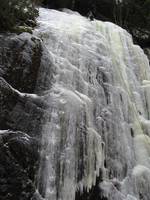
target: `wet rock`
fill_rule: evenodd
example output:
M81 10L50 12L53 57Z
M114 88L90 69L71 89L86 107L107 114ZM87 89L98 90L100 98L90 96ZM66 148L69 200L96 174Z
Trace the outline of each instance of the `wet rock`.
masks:
M150 48L145 48L144 51L147 56L150 62Z
M1 34L0 37L0 45L1 43L0 52L0 76L4 78L10 85L21 92L32 93L36 90L39 92L44 91L40 89L49 89L47 88L50 84L51 86L50 81L52 81L52 77L53 71L52 66L51 68L52 62L48 52L40 39L28 33L23 33L19 35L11 34L5 35L5 36ZM43 70L49 75L51 79L47 78L43 81L41 83L41 77L38 76L39 71L40 71ZM45 63L46 61L47 65L45 67Z
M10 34L6 35L0 34L0 45L1 43L0 52L0 200L28 200L35 196L36 173L38 167L39 157L40 141L42 125L46 117L45 111L46 105L42 91L50 89L53 73L51 66L52 61L51 60L48 52L40 39L28 33L24 33L20 35ZM42 70L49 76L43 78L38 75Z
M43 102L41 94L44 90L50 89L53 75L52 62L48 52L40 39L28 33L24 33L18 36L13 34L5 36L0 34L0 41L1 45L0 50L0 129L4 129L19 130L24 132L28 132L29 135L39 135L41 127L40 124L43 123L43 111L46 107L46 104ZM48 75L43 78L37 74L42 72ZM32 95L36 93L39 95Z
M3 199L8 200L26 200L31 199L32 196L35 191L35 173L39 156L38 151L38 141L34 138L29 137L28 135L22 132L15 132L8 130L4 130L6 131L0 131L0 161L1 159L0 166L0 199L3 200Z
M46 109L46 105L43 100L42 102L42 97L38 96L32 94L32 95L24 93L21 93L13 88L2 78L0 78L0 99L1 97L0 106L0 114L1 112L0 119L0 128L3 129L21 130L22 131L27 132L31 135L36 135L36 137L38 137L40 132L40 124L42 124L43 120L43 114L45 107Z

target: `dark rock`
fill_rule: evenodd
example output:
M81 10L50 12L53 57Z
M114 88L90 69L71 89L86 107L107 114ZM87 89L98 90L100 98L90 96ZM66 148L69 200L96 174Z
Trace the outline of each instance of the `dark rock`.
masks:
M0 199L3 200L26 200L31 199L31 198L35 191L35 174L38 161L39 157L38 150L38 143L36 139L30 137L26 134L21 132L14 132L7 130L9 131L0 131L0 161L1 159L0 166Z
M44 110L47 106L43 99L42 92L46 90L50 89L53 78L54 71L52 68L52 63L51 58L48 52L42 43L41 40L27 33L24 33L18 36L13 34L5 36L0 34L0 41L1 45L0 50L0 110L0 129L5 129L18 130L26 132L30 135L40 135L41 125L44 119ZM47 75L42 78L41 73L46 73ZM32 93L37 93L36 97L30 94Z
M0 78L0 100L1 98L0 105L0 114L1 112L0 119L0 129L6 129L19 130L24 132L28 132L31 135L36 135L36 137L39 137L40 130L40 126L43 122L43 118L45 107L46 109L46 105L43 100L42 102L42 97L32 98L32 95L26 94L22 94L17 91L13 88L2 78Z
M147 56L149 60L150 63L150 48L144 48L144 51Z
M1 34L0 37L0 111L0 200L28 200L32 199L41 200L37 194L35 189L37 169L38 170L40 142L42 125L44 122L46 117L45 110L47 106L45 102L45 97L43 91L50 89L52 84L54 71L51 66L52 66L51 57L40 39L37 38L28 33L24 33L20 35L11 34L5 35ZM41 75L43 72L48 75L43 78Z
M5 36L1 34L0 37L0 45L1 43L0 52L0 76L4 78L10 85L21 92L30 93L32 93L36 91L40 92L44 89L49 89L47 88L51 85L49 81L52 81L53 70L51 66L51 62L49 54L45 47L40 39L35 37L28 33L24 33L18 36L14 34L15 35L12 34ZM46 71L46 72L49 76L45 81L41 83L41 79L39 80L40 77L38 75L41 70L41 69ZM45 67L45 61L47 65Z

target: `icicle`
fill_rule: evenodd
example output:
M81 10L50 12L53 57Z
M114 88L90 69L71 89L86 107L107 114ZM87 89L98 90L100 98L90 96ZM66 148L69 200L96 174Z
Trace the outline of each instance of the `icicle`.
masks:
M45 111L47 116L43 128L42 146L41 157L41 163L39 171L38 187L39 191L46 200L74 200L76 190L84 191L83 189L89 190L96 181L96 177L100 176L99 169L103 170L103 176L100 185L102 193L107 196L109 200L115 199L118 200L134 200L139 198L139 195L145 195L145 200L149 200L143 192L148 190L150 184L149 172L147 178L148 184L144 185L140 180L150 168L149 161L150 150L149 149L149 136L145 136L149 130L149 120L148 115L150 105L149 94L150 70L148 61L142 50L137 46L133 45L132 38L126 31L111 23L106 23L95 20L91 21L71 11L63 12L52 10L40 9L39 26L35 31L35 34L42 38L52 58L52 64L55 69L53 85L46 91L45 100L50 107ZM38 80L44 78L46 74L40 73ZM140 191L141 183L143 188L147 188ZM138 167L140 164L143 168Z

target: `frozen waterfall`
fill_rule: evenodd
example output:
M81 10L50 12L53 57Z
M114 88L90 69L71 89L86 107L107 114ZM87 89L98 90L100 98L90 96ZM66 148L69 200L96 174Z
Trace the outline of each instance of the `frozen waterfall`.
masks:
M38 178L38 191L45 200L75 200L75 192L85 190L89 191L91 187L95 185L96 177L102 176L99 184L101 196L109 200L150 200L150 193L150 103L150 70L148 60L141 48L133 44L131 36L123 29L111 23L98 21L96 20L92 21L81 16L77 13L67 10L63 12L41 8L38 20L39 26L34 33L43 40L49 52L53 67L53 83L48 90L43 92L44 98L48 105L45 115L45 121L43 126L42 141L41 160ZM42 82L48 74L41 69L38 76Z

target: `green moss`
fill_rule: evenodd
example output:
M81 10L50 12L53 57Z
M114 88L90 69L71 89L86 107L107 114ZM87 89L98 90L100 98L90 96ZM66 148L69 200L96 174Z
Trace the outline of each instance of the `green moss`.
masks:
M32 34L32 28L28 26L17 26L13 28L12 31L18 34L20 34L24 32L27 32Z
M23 26L26 24L28 26L33 27L36 25L35 20L38 15L38 10L36 7L36 1L32 0L4 0L0 0L0 31L12 31L15 29L12 27L17 27L17 32L18 31L20 32L22 28L18 28L18 27ZM26 32L31 32L28 28L24 28Z

